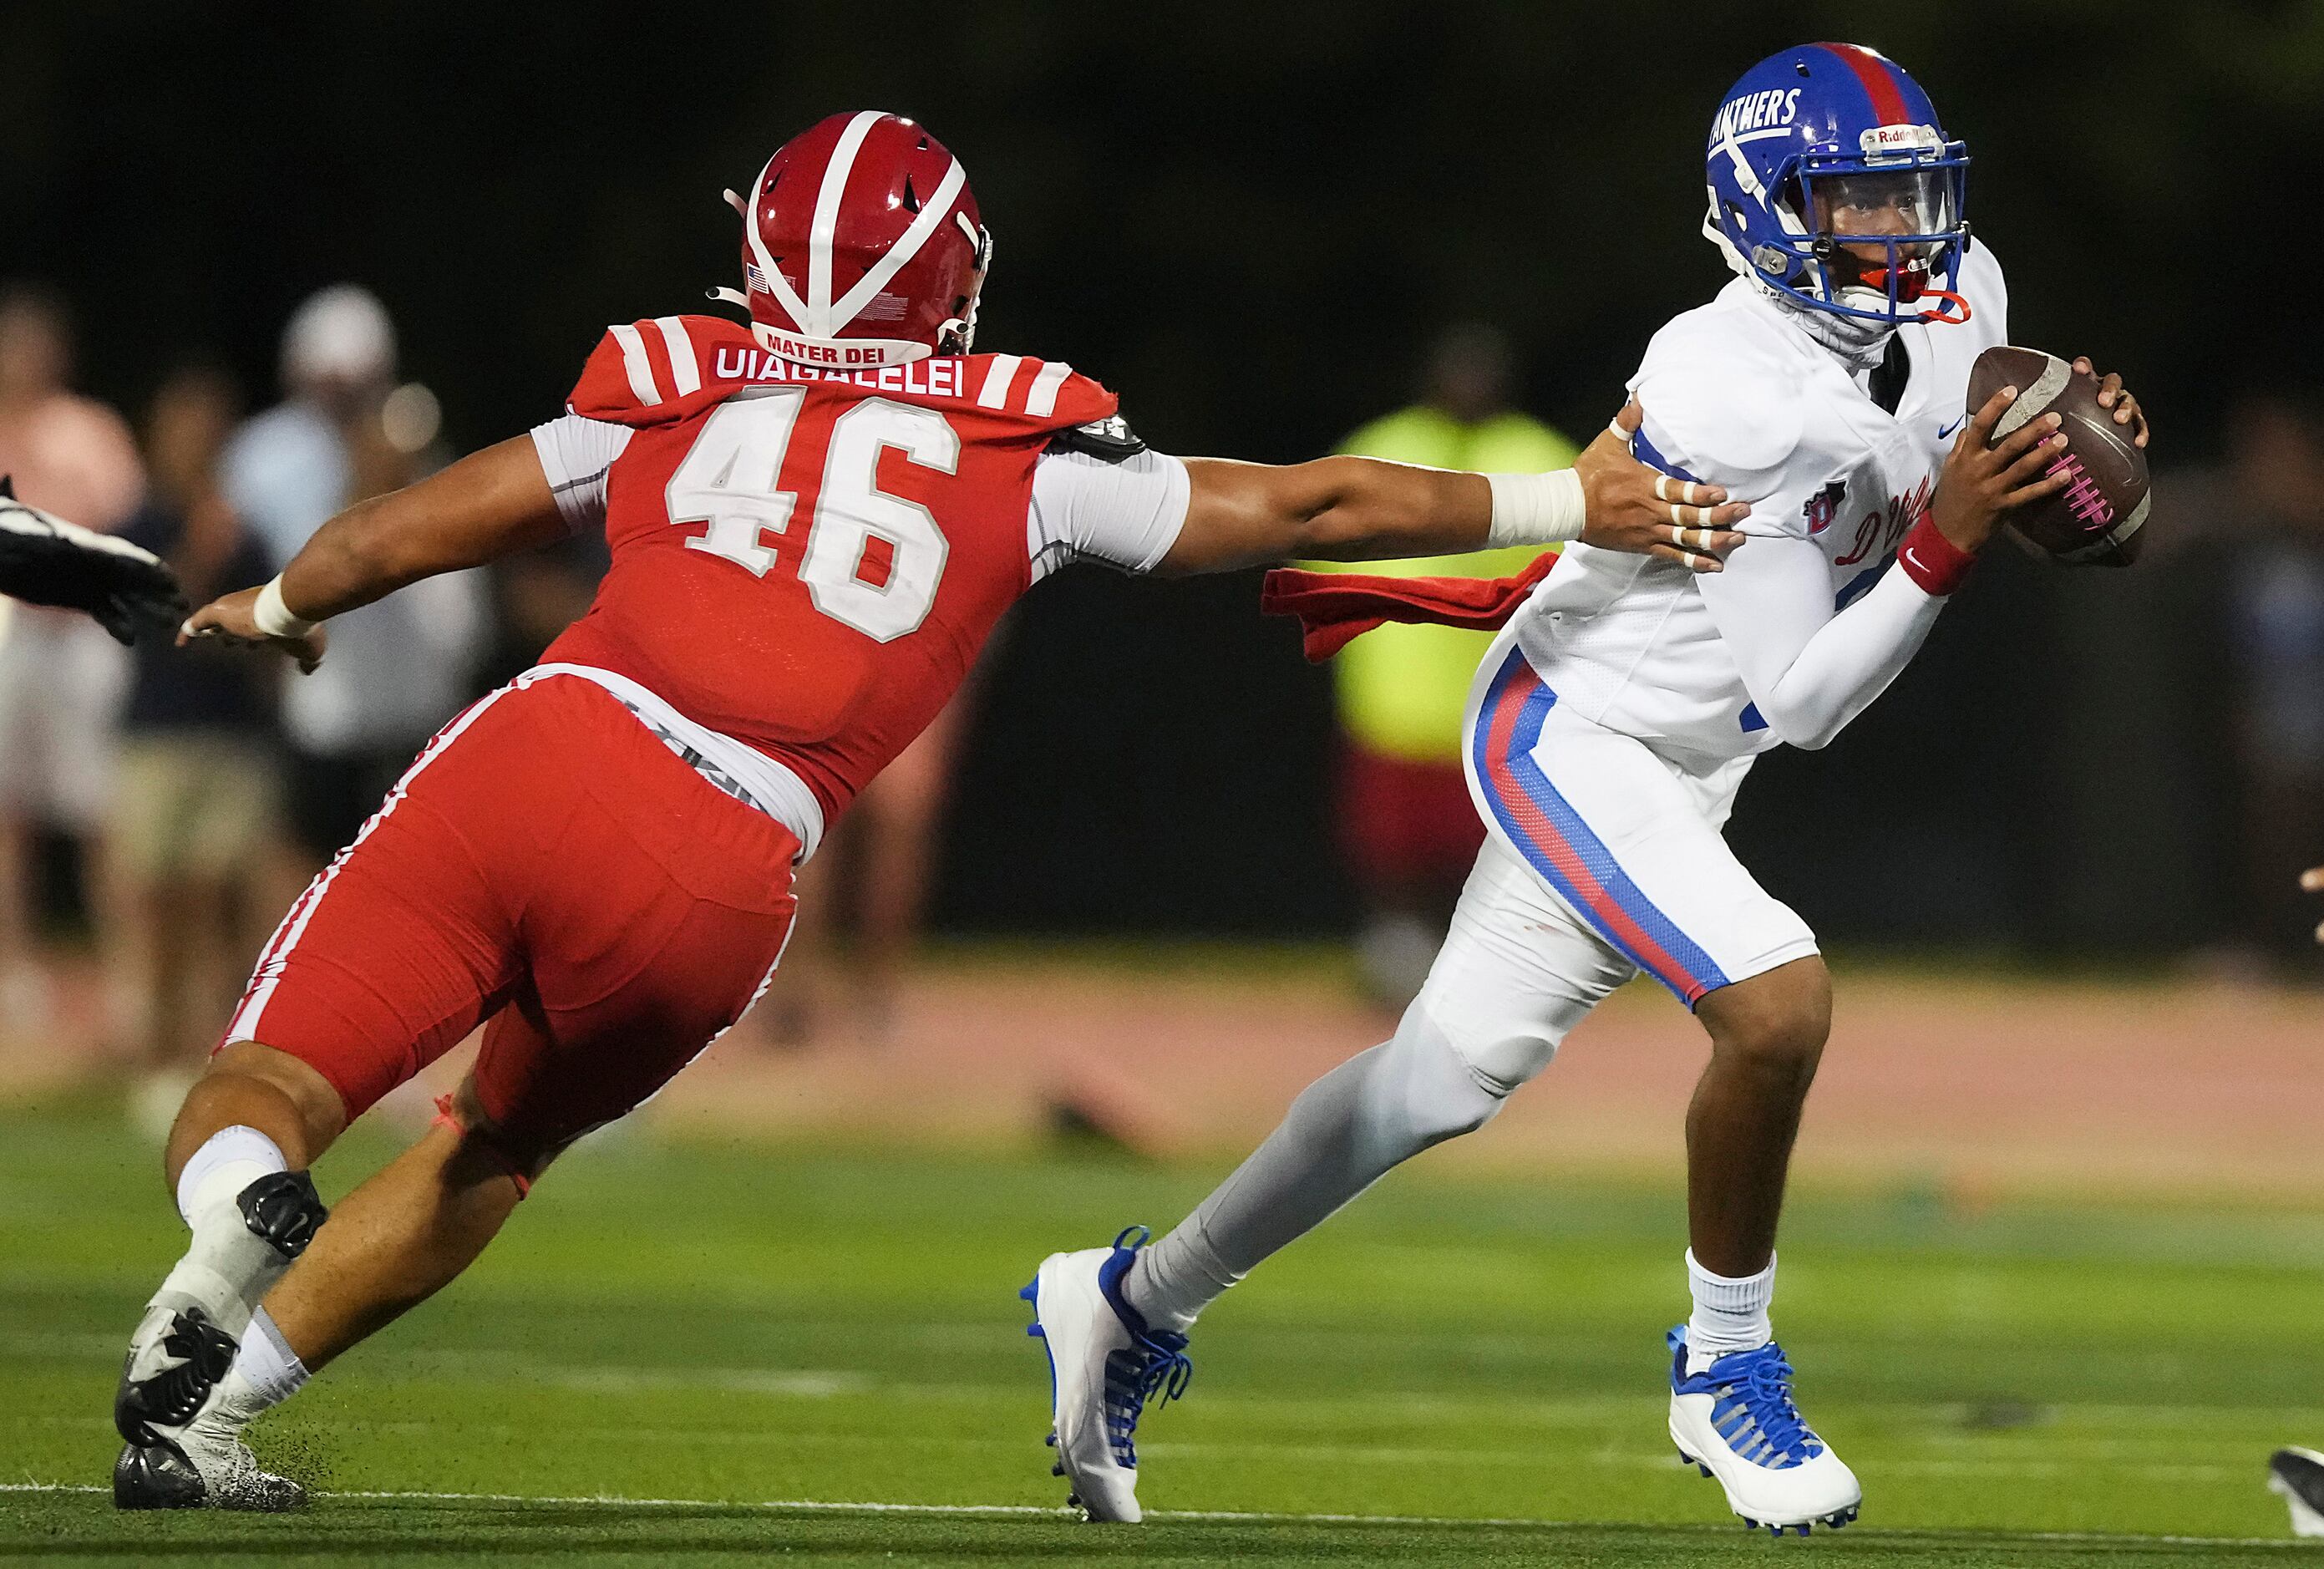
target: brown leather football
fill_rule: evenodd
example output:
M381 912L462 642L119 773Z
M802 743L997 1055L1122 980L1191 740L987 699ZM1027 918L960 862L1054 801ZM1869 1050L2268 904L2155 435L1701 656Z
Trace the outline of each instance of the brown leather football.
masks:
M2015 385L2020 394L2001 416L1993 437L1997 443L2030 420L2052 411L2062 416L2068 447L2050 467L2067 466L2074 475L2068 490L2008 515L2008 523L2022 536L2062 564L2125 567L2138 558L2151 500L2146 455L2133 443L2133 426L2114 423L2113 411L2098 405L2098 381L2093 374L2075 372L2068 361L2036 350L2006 346L1988 348L1974 362L1967 407L1971 414L2003 386Z

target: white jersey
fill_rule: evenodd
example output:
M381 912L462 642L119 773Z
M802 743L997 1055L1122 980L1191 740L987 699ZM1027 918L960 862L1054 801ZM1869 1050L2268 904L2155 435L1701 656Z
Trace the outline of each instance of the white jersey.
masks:
M1646 413L1637 456L1674 473L1722 485L1754 509L1722 574L1696 576L1678 564L1571 545L1516 618L1485 668L1488 678L1512 641L1562 703L1584 718L1668 752L1713 759L1757 752L1780 742L1819 747L1880 693L1918 649L1943 601L1889 568L1906 532L1925 512L1946 453L1962 421L1970 365L1983 349L2006 341L2006 295L2000 266L1981 242L1966 255L1956 281L1972 313L1966 324L1899 328L1910 373L1895 413L1874 401L1869 371L1857 370L1811 336L1796 312L1738 278L1707 305L1675 318L1654 337L1630 388Z

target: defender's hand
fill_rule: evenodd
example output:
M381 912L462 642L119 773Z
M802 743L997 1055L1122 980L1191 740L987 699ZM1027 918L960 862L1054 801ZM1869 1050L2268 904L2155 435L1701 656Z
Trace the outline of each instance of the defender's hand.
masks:
M195 612L180 628L176 642L182 647L196 640L215 640L237 647L271 647L295 660L302 672L310 673L320 664L327 648L327 635L321 626L299 638L272 638L258 630L252 611L262 589L253 588L226 595Z
M2133 444L2143 450L2149 443L2149 428L2143 409L2134 395L2127 391L2119 374L2108 373L2101 378L2097 401L2100 407L2113 410L2114 422L2119 425L2135 425ZM2089 356L2080 356L2071 365L2077 373L2098 374Z
M1966 423L1948 457L1930 506L1931 519L1947 540L1960 549L1974 554L1988 542L2006 512L2063 491L2073 476L2064 466L2051 475L2043 471L2068 444L2059 430L2062 419L2053 411L2029 420L1993 448L1987 445L1997 423L2019 393L2015 387L2000 388Z
M1729 502L1724 487L1674 479L1635 459L1629 445L1643 419L1641 407L1630 401L1577 458L1574 466L1583 485L1587 521L1581 540L1596 547L1676 561L1699 573L1720 571L1723 556L1745 540L1730 527L1750 512L1748 503Z

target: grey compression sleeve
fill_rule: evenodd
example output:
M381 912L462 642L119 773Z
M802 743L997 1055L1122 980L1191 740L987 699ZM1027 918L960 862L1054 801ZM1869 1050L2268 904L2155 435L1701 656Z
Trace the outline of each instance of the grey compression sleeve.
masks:
M1124 1285L1130 1301L1154 1327L1183 1331L1202 1309L1259 1262L1322 1223L1395 1166L1436 1143L1480 1127L1500 1109L1502 1096L1488 1091L1420 1005L1408 1009L1395 1038L1358 1056L1315 1081L1296 1098L1281 1126L1177 1227L1140 1253Z

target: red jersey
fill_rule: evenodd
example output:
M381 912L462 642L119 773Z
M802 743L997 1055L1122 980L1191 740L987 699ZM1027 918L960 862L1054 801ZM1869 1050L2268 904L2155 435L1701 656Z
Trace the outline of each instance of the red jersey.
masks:
M606 474L606 531L613 561L589 611L552 645L544 660L598 667L632 678L697 723L744 743L790 768L814 791L828 822L947 704L1001 615L1033 581L1028 524L1035 464L1056 436L1114 414L1114 395L1064 364L1004 355L938 357L874 371L816 370L767 354L742 324L687 316L613 328L590 357L569 399L572 412L636 431Z

